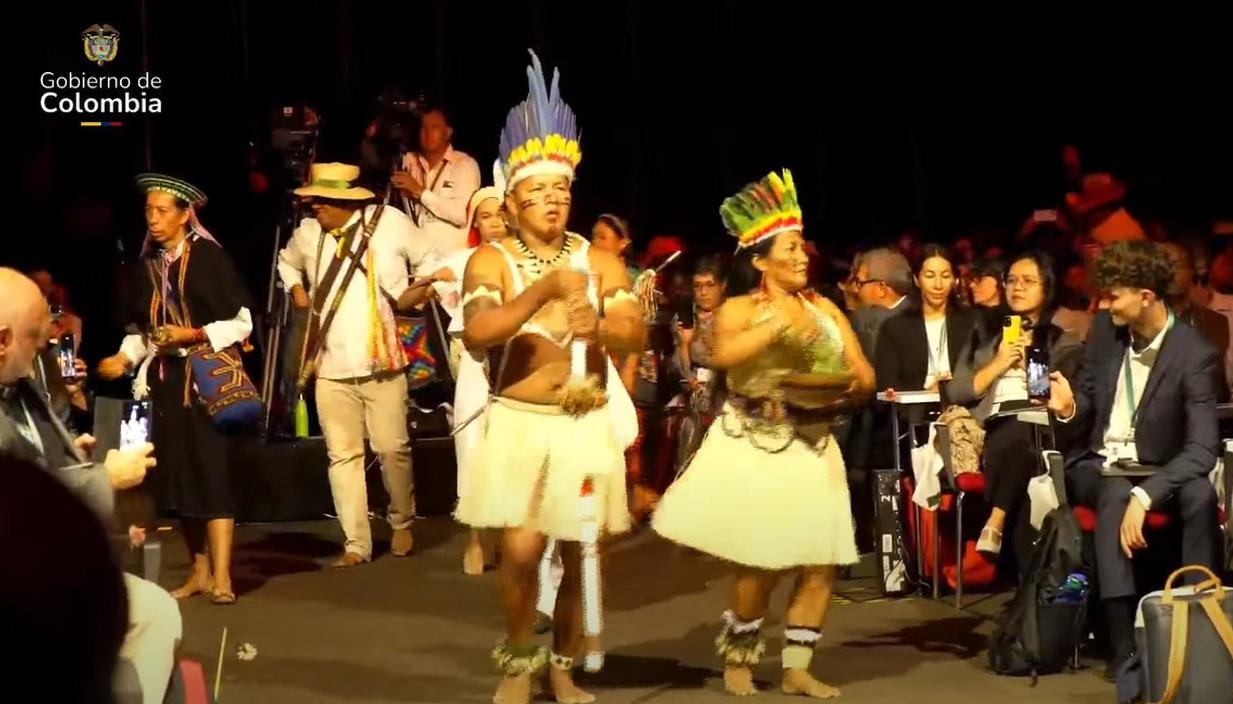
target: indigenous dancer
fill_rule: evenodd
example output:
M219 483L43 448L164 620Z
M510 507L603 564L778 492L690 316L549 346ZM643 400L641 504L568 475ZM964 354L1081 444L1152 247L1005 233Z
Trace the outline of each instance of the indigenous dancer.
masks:
M451 365L455 380L454 419L459 428L454 437L456 453L457 485L460 496L467 484L469 462L473 460L472 451L482 436L482 423L463 424L487 402L489 387L487 380L487 351L479 350L472 352L464 349L462 338L464 319L460 308L462 280L467 262L479 247L505 239L507 231L503 213L504 192L496 187L486 187L476 191L468 203L468 217L471 229L468 238L469 248L453 255L446 261L447 277L438 272L442 282L434 285L451 320L448 328ZM463 559L464 574L481 575L487 563L480 530L472 528Z
M801 214L790 171L773 174L722 203L722 221L740 243L735 273L749 280L743 287L734 275L733 293L743 293L723 303L714 325L713 367L726 371L730 396L688 469L665 493L652 525L668 539L730 561L738 567L730 608L717 644L725 663L724 688L734 695L756 694L752 671L766 648L760 632L771 590L784 570L795 571L796 580L786 617L783 692L821 698L836 696L839 691L814 679L808 670L828 605L837 567L858 561L843 459L828 427L826 405L838 392L803 389L801 379L848 379L847 395L865 395L873 389L874 375L845 317L830 301L806 289L808 259L803 247Z
M249 301L244 284L227 254L198 220L196 210L204 205L207 197L199 189L179 179L156 174L141 174L136 181L145 194L147 233L141 256L144 271L135 277L127 322L130 329L141 331L124 338L120 352L99 362L99 376L108 381L135 370L134 397L152 399L152 437L158 469L151 472L154 498L161 513L179 516L192 559L191 571L185 584L171 594L180 599L205 591L214 604L224 605L236 602L230 571L236 509L228 474L228 440L210 420L189 377L188 349L207 344L217 353L247 340L252 327Z
M595 700L573 683L571 669L582 642L582 576L579 541L583 538L583 482L593 489L594 518L601 532L618 533L630 527L624 484L623 446L636 432L631 404L619 409L607 391L620 386L606 358L606 350L629 352L640 348L644 333L641 314L623 264L614 255L589 248L585 239L564 229L570 212L572 178L580 157L574 113L559 97L557 74L549 91L538 58L532 52L529 98L511 111L499 145L506 178L505 206L513 228L511 236L495 246L481 247L470 259L464 279L464 340L469 350L487 350L494 397L479 421L484 429L456 512L459 520L475 528L501 528L500 586L508 633L492 654L504 676L493 699L499 704L529 703L532 682L550 658L533 640L538 566L547 538L555 538L566 568L554 613L554 644L546 685L558 702L581 703ZM585 363L581 379L572 368ZM585 355L575 353L583 339Z

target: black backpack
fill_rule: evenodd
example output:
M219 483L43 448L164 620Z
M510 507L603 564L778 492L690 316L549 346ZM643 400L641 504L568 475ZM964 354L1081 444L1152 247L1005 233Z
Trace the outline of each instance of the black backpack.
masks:
M1086 623L1087 593L1077 600L1071 591L1066 600L1060 600L1069 576L1074 573L1089 574L1082 557L1082 533L1070 509L1064 504L1046 517L1019 588L999 620L989 643L990 668L999 675L1032 676L1034 686L1038 675L1059 672L1071 662Z

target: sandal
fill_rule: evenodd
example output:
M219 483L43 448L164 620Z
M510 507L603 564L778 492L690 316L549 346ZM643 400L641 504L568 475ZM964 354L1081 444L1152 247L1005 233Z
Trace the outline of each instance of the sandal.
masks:
M1002 533L996 529L987 526L982 529L979 540L976 545L976 550L981 553L994 556L999 555L1002 547Z
M232 592L218 590L220 591L213 591L211 595L211 603L214 605L232 605L236 603L237 599L236 595Z

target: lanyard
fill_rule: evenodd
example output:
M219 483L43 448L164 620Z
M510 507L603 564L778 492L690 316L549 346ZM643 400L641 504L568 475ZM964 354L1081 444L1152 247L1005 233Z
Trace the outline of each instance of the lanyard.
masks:
M926 337L931 368L929 372L936 374L942 373L942 363L945 359L949 368L948 351L948 328L945 318L943 318L938 339L938 343L936 346L929 344L928 335Z
M1128 346L1123 362L1124 387L1127 406L1129 412L1132 428L1136 419L1138 407L1135 397L1135 389L1131 369L1130 360L1132 353L1132 347ZM1173 312L1169 309L1168 317L1165 329L1166 333L1173 326L1175 319Z

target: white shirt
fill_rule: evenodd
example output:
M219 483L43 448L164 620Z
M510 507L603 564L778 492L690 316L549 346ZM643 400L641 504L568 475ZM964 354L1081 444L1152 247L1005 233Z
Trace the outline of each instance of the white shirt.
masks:
M428 243L431 261L437 262L466 247L468 230L467 207L470 198L481 186L480 168L473 158L451 146L447 150L441 163L430 170L427 160L418 153L405 154L403 168L424 184L425 189L418 202L409 201L418 225L416 235ZM415 271L417 276L429 275L432 271Z
M925 386L930 386L939 375L951 373L949 354L948 337L945 316L934 320L925 320L926 333L927 337L928 369Z
M366 377L372 374L372 363L368 350L369 322L366 274L358 268L349 283L323 344L317 374L320 379L344 379ZM369 243L374 262L377 284L388 297L396 300L408 287L408 259L414 264L423 261L426 255L424 244L415 240L410 219L400 211L386 207ZM288 290L298 283L311 291L326 273L338 247L338 239L326 232L321 248L321 262L317 261L321 224L315 218L305 218L279 255L278 274ZM322 308L324 317L338 294L347 266L345 261ZM383 295L377 295L380 312L384 318L390 304ZM361 217L358 210L345 226L353 225ZM377 206L371 205L365 209L365 217L370 218ZM352 253L360 245L360 236L353 238Z
M1152 369L1171 324L1167 324L1157 335L1146 348L1139 352L1128 346L1125 359L1121 360L1109 420L1103 436L1103 446L1095 449L1103 457L1106 467L1120 460L1138 462L1138 457L1135 442L1134 418L1128 401L1126 369L1129 365L1134 408L1138 408ZM1139 486L1131 490L1148 510L1151 506L1150 498Z

